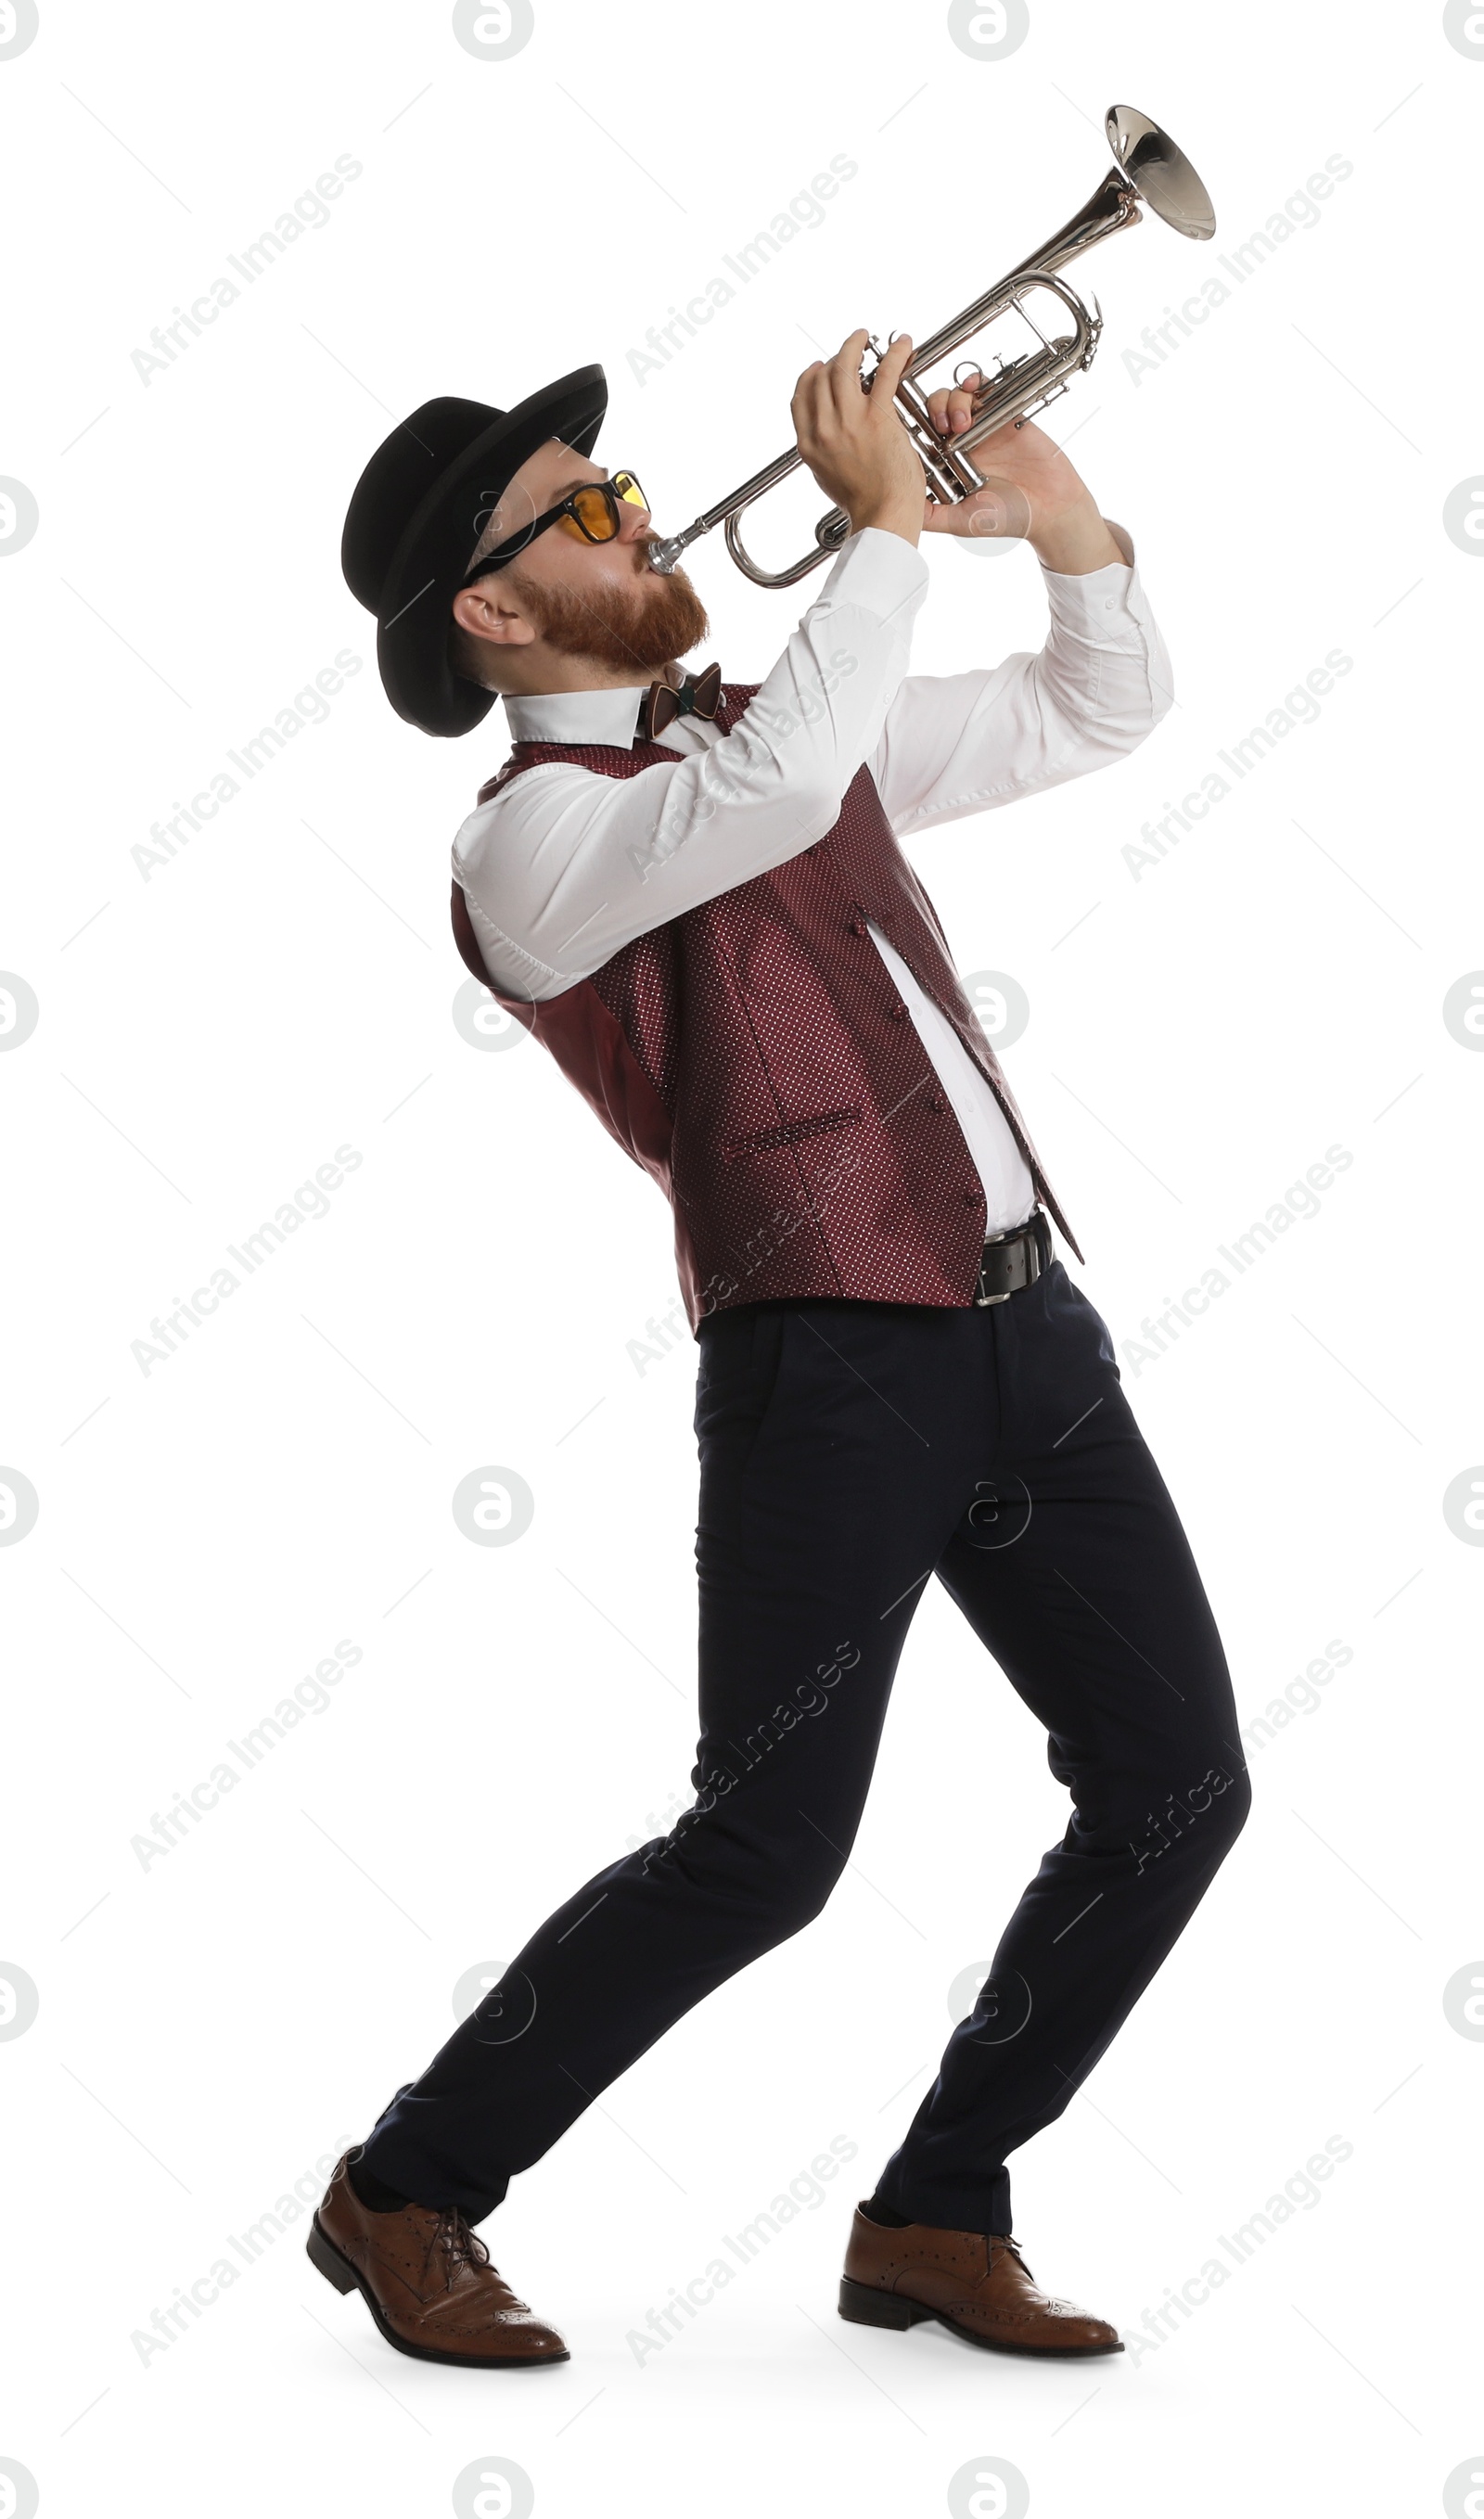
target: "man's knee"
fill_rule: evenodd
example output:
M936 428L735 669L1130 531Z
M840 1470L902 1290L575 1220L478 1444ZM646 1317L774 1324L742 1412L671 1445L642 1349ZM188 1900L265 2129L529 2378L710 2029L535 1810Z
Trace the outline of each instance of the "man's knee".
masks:
M690 1828L681 1821L669 1838L646 1850L646 1862L658 1868L676 1865L693 1890L732 1911L740 1939L754 1958L791 1937L819 1916L838 1882L848 1857L817 1828L802 1823L775 1837L741 1830L723 1805L713 1812L693 1816ZM849 1821L839 1822L842 1835L850 1830Z
M1218 1815L1218 1827L1228 1849L1234 1843L1250 1814L1252 1798L1249 1771L1244 1763L1231 1772L1218 1798L1213 1798L1212 1811Z
M1190 1859L1202 1858L1213 1870L1231 1848L1250 1813L1251 1790L1247 1768L1223 1752L1200 1771L1197 1781L1178 1790L1164 1789L1126 1836L1141 1872L1182 1846Z
M785 1838L771 1848L755 1853L742 1890L756 1955L774 1947L801 1931L821 1914L839 1880L846 1858L815 1835L810 1842Z
M1206 1767L1199 1785L1186 1790L1183 1802L1197 1822L1230 1845L1239 1834L1251 1809L1251 1789L1247 1768L1226 1754Z
M796 1844L778 1849L759 1881L759 1921L768 1937L764 1947L772 1947L797 1934L819 1917L838 1883L846 1861L829 1846L804 1847Z

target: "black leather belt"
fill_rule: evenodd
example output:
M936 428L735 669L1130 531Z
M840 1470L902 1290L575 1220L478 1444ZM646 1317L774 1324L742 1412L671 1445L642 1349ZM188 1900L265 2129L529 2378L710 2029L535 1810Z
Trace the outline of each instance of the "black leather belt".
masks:
M1050 1227L1044 1214L1039 1210L1022 1227L987 1239L982 1248L974 1303L981 1307L1002 1302L1033 1281L1052 1264L1054 1255Z

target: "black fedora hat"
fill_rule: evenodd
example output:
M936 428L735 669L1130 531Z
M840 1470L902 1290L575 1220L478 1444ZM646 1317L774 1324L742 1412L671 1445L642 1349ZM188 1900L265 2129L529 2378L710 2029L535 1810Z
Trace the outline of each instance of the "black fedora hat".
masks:
M469 731L486 715L496 695L453 674L446 658L451 605L493 507L520 466L548 439L559 438L584 457L589 456L606 409L606 380L601 366L590 365L573 372L507 411L456 397L435 397L414 413L381 443L360 476L346 515L341 548L342 572L353 594L377 619L377 660L384 687L399 716L430 734L454 736Z

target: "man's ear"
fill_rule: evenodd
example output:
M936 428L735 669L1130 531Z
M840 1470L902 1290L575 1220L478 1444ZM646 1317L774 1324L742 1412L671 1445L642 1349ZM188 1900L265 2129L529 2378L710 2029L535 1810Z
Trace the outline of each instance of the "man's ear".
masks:
M536 634L533 624L501 593L499 579L487 579L477 586L460 590L453 599L452 617L457 626L475 638L496 645L520 646L534 642Z

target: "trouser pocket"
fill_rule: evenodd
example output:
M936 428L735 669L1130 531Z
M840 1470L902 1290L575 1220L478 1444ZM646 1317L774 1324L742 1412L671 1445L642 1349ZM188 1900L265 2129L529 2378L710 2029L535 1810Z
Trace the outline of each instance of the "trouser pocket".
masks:
M775 1385L781 1359L788 1307L780 1303L734 1306L703 1319L698 1336L699 1357L693 1424L698 1438L720 1430L729 1420L761 1417Z

